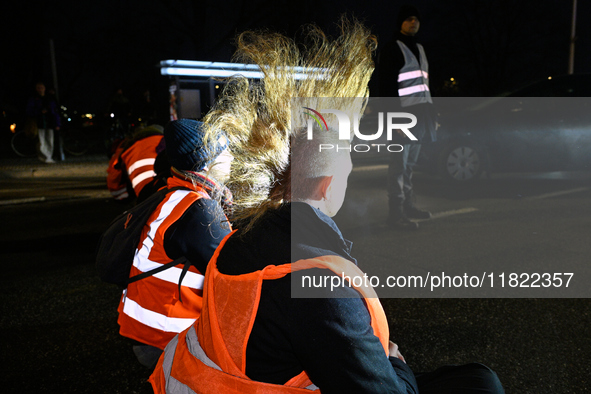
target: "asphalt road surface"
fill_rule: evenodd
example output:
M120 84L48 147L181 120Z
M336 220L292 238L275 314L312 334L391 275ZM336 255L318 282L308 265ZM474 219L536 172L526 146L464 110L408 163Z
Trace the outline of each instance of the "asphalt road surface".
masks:
M0 215L2 219L0 261L2 265L0 330L2 335L2 391L13 393L151 393L146 380L150 373L136 362L128 342L118 335L116 308L121 290L100 281L94 273L94 249L100 233L124 207L110 199L104 185L105 160L99 157L84 161L48 166L29 161L0 165ZM434 212L434 219L420 223L420 231L405 234L386 227L385 166L358 167L349 178L349 189L345 204L336 219L346 237L354 241L353 253L364 270L383 279L386 275L416 275L466 272L473 276L493 273L496 280L501 272L564 272L566 267L576 271L573 281L586 277L591 253L591 174L585 173L522 174L497 176L468 187L452 186L426 174L416 174L417 204ZM416 371L431 370L442 365L479 361L496 370L508 393L591 393L588 369L591 364L591 304L588 284L577 290L576 298L562 287L540 288L540 296L530 296L531 288L510 288L507 283L505 290L477 287L454 289L419 289L409 299L402 289L388 289L382 299L391 327L391 339L398 343L409 365Z

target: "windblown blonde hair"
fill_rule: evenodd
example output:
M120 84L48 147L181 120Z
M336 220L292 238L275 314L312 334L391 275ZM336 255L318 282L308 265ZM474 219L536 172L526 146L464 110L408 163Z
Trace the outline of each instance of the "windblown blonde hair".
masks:
M235 61L258 64L265 77L257 82L238 76L230 78L215 106L203 120L207 138L217 138L216 130L224 130L229 140L229 149L234 157L230 178L226 184L234 195L234 218L246 232L268 209L275 208L290 198L289 188L290 140L298 133L303 132L307 119L301 111L292 111L295 100L301 99L318 110L329 108L342 110L351 115L362 113L365 101L358 98L367 98L369 93L367 85L374 69L372 54L378 45L375 38L361 23L343 18L339 21L340 35L335 39L330 39L316 26L305 27L305 42L302 51L293 40L277 33L248 31L238 35ZM295 75L301 71L300 66L307 70L306 77L298 80ZM334 100L323 99L322 104L314 98L334 98Z

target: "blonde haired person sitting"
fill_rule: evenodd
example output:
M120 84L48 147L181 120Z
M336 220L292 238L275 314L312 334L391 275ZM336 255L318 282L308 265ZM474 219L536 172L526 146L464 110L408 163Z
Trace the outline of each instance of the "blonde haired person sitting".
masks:
M180 334L167 346L150 380L156 393L304 393L319 389L323 393L418 393L415 377L395 345L389 341L389 329L383 309L373 290L366 288L341 287L332 292L329 287L317 288L317 292L304 294L304 298L292 298L292 283L300 283L301 276L363 275L350 253L350 246L332 219L342 205L352 164L348 149L319 152L319 143L347 145L339 138L336 125L331 123L324 129L313 127L313 139L309 139L301 105L343 111L351 118L361 113L373 64L371 57L376 41L362 25L342 20L340 37L331 42L318 28L309 28L307 54L300 54L294 41L277 34L244 33L238 38L239 52L243 59L258 64L266 75L260 86L237 77L204 122L212 131L222 127L227 132L234 161L228 185L234 193L237 230L225 238L209 263L205 278L203 311L198 321ZM296 79L294 66L302 66L310 72L304 79ZM486 369L492 380L495 374Z

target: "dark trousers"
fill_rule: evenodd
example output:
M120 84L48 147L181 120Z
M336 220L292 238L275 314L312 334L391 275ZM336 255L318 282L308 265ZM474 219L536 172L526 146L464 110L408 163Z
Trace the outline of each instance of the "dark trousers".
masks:
M58 130L54 130L54 139L55 143L54 150L58 151L54 153L54 157L57 155L59 161L64 161L65 159L64 148L63 133L62 129Z
M390 218L395 220L399 218L403 211L403 206L408 205L409 207L413 205L413 186L412 182L413 168L417 163L421 148L421 143L427 143L436 140L436 122L433 105L429 104L421 104L404 108L403 110L416 116L417 122L415 126L410 130L419 141L413 142L405 137L399 136L391 142L403 145L403 151L399 153L390 153L388 172L387 186L390 214Z
M495 372L483 364L475 363L456 366L444 366L432 372L415 374L420 394L504 394L504 390Z
M413 175L413 168L416 164L420 153L421 145L417 143L403 145L403 151L398 153L390 153L390 159L388 169L387 189L390 213L392 215L397 213L406 204L412 205L413 191L412 177Z

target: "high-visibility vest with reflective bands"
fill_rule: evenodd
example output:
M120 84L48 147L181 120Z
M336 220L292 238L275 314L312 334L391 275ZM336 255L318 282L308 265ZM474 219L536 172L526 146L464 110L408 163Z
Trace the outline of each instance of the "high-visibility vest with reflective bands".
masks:
M142 188L151 181L156 174L154 170L154 165L157 155L156 148L162 140L163 135L154 135L139 140L121 154L121 160L123 160L130 181L136 195L138 197Z
M402 41L398 40L397 42L403 54L405 61L404 66L400 69L398 77L398 93L400 97L402 107L406 107L418 104L427 103L432 103L429 87L428 62L422 45L417 44L419 51L420 59L420 63L414 54Z
M220 251L231 234L221 243L210 262L206 273L204 303L201 316L197 322L169 343L149 380L155 393L204 393L221 394L282 393L309 393L318 389L312 383L304 371L282 385L253 381L246 376L246 349L249 337L257 312L263 280L279 279L295 271L316 268L328 269L339 275L345 275L350 277L363 276L362 271L350 261L338 256L324 256L277 266L269 265L262 270L242 275L226 275L219 272L216 262ZM386 354L388 354L389 330L385 314L377 296L372 288L361 287L356 289L365 299L371 318L371 324L374 333L380 340Z
M124 291L118 308L119 314L120 335L163 349L174 336L193 324L200 314L202 305L202 293L204 276L192 264L182 281L180 298L183 302L179 302L179 279L184 265L180 264L143 279L129 284ZM192 190L174 190L168 194L150 217L143 230L130 273L130 277L151 270L174 260L167 255L164 249L164 235L167 229L182 216L189 207L201 198L209 198L208 194L198 186L175 177L170 177L167 187L183 186Z
M164 136L160 134L150 136L140 139L124 150L118 148L110 161L108 171L107 185L112 195L115 199L122 199L128 197L127 188L127 180L137 197L144 186L148 184L155 177L154 165L157 155L156 149ZM126 177L121 173L126 170Z

